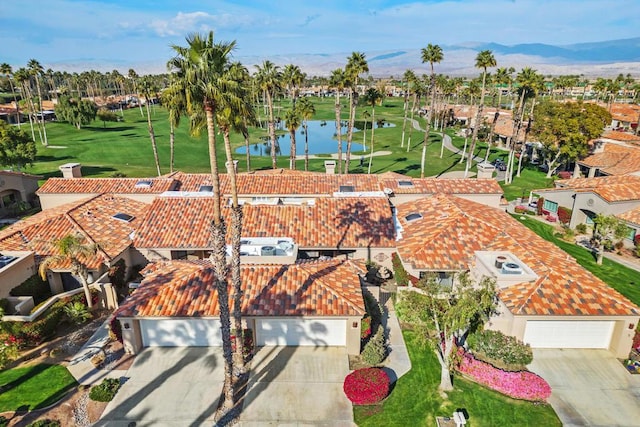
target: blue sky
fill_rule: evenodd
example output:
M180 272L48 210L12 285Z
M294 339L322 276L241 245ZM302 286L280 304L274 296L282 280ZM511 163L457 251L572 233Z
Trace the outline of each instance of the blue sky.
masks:
M127 64L156 62L163 65L172 55L170 44L183 44L187 33L214 30L217 40L237 40L236 56L260 56L265 58L276 55L311 53L315 54L421 48L430 43L445 45L475 42L568 44L636 37L640 36L640 0L430 0L415 2L392 0L246 0L242 1L192 0L39 0L24 2L1 0L0 5L0 61L21 67L31 58L37 58L43 65L55 68L55 64L97 61L112 64L114 69Z

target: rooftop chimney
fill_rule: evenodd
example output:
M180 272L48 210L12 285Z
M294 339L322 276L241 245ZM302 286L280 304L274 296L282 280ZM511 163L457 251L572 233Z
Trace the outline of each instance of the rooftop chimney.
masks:
M67 163L62 165L58 168L62 171L63 177L64 178L78 178L82 177L81 170L81 164L79 163Z
M335 172L336 162L333 160L327 160L323 162L326 170L326 174L335 174Z

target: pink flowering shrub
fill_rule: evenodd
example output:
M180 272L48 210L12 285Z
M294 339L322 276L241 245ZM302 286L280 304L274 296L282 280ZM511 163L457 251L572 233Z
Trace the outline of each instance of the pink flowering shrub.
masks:
M355 405L371 405L379 402L388 395L390 386L390 379L384 370L377 368L365 368L356 370L347 376L344 382L343 389L348 399Z
M503 371L487 363L477 360L470 353L465 353L460 349L462 353L461 361L458 367L458 371L470 377L475 381L501 393L514 398L532 401L545 401L551 395L551 388L545 380L532 372L527 371L511 372Z

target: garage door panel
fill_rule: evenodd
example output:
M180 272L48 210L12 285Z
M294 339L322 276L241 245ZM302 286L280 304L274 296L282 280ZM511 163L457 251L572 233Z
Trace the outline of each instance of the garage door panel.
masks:
M342 346L346 345L346 320L342 319L260 319L256 321L256 329L257 345L305 346Z
M222 346L221 329L221 325L219 319L164 319L160 320L142 319L140 322L143 344L146 347L157 347L218 346Z
M530 344L534 348L609 348L612 335L614 329L615 321L577 321L527 321L523 342Z

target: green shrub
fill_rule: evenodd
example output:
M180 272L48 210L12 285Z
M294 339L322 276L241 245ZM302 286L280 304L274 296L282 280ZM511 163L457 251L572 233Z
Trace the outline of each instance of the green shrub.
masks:
M56 420L46 419L41 419L43 420L39 420L35 421L27 426L28 427L60 427L61 425L60 421Z
M0 316L2 316L6 313L10 306L9 300L5 298L1 298L3 299L0 299Z
M20 296L32 296L36 305L49 298L52 294L48 282L44 280L43 281L39 275L34 275L19 285L10 290L10 295L15 297Z
M365 346L361 356L362 361L372 366L378 365L384 360L387 355L386 339L384 335L384 327L378 327L376 332Z
M587 225L583 223L579 223L581 224L576 225L575 230L577 233L581 234L585 234L587 231Z
M635 248L635 252L634 252L636 257L640 258L640 246L636 246Z
M105 378L102 383L96 386L92 387L89 394L89 398L92 400L102 402L107 402L111 401L117 392L120 386L120 380L112 378Z
M392 264L397 285L400 286L407 286L409 282L409 276L400 259L397 253L392 253Z
M494 364L501 365L498 367L509 367L520 368L530 364L533 359L533 354L529 345L525 344L514 337L508 336L498 331L485 330L472 335L468 338L468 344L474 355L478 359Z
M4 427L8 426L9 421L10 420L3 416L0 416L0 427Z
M568 240L570 240L574 238L575 236L575 231L572 229L568 227L563 227L563 239Z
M92 318L92 316L89 312L87 306L77 301L75 302L70 302L64 306L64 312L68 319L73 323L77 325L80 325L84 323L88 320Z
M54 304L42 315L36 320L32 322L0 322L0 331L4 332L15 337L27 346L33 346L37 345L47 338L53 335L56 331L57 327L61 321L64 313L65 301L59 301Z

